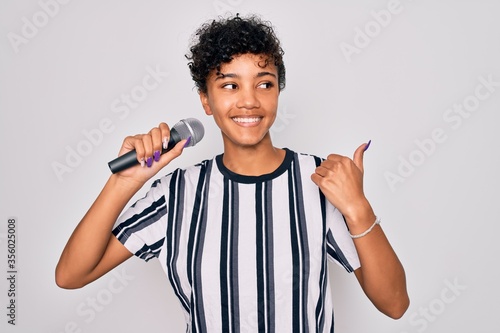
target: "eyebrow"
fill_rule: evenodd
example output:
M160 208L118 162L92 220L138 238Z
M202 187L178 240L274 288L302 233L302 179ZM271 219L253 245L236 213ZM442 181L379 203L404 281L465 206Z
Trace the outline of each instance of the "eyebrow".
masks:
M216 74L215 82L216 80L227 78L237 78L241 77L237 74L233 73L222 73L220 72ZM266 76L271 76L275 78L277 78L276 74L270 72L264 71L265 72L260 72L254 77L258 78Z

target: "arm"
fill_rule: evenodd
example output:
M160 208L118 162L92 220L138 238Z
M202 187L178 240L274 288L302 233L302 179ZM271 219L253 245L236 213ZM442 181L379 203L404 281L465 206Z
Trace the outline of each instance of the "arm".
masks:
M73 289L82 287L100 277L133 255L111 234L113 226L125 206L132 197L144 184L148 180L173 159L181 154L185 141L185 139L177 144L174 148L157 159L156 163L146 166L142 164L112 175L95 201L76 228L67 243L62 253L56 268L55 276L57 285L63 288ZM139 160L153 156L154 152L160 150L164 141L168 142L169 127L163 122L159 127L152 129L148 134L125 138L119 156L135 148Z
M388 316L396 319L401 317L409 306L409 299L406 288L406 280L403 267L380 226L376 225L369 234L353 240L362 266L354 272L362 288L375 307ZM360 234L369 229L375 220L375 215L370 204L363 193L363 156L366 145L362 144L355 152L353 160L343 156L331 154L318 168L311 178L320 188L330 202L339 209L346 219L347 224L352 235Z
M396 319L401 317L409 306L409 299L407 294L405 273L403 267L385 235L380 225L377 225L365 236L354 240L355 245L360 259L361 267L354 272L361 286L365 293L375 306L383 313L392 318ZM352 217L346 218L351 234L360 234L369 228L375 220L375 216L368 203L366 210L359 209L359 217Z

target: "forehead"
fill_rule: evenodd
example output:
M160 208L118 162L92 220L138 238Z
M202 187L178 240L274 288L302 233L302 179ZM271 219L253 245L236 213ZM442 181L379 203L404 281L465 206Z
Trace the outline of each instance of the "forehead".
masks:
M234 56L232 61L228 63L224 63L220 65L220 74L232 73L241 74L245 73L252 72L258 73L264 70L273 73L277 73L277 69L273 62L267 55L259 54L258 55L252 54L243 54ZM218 74L216 70L214 74Z

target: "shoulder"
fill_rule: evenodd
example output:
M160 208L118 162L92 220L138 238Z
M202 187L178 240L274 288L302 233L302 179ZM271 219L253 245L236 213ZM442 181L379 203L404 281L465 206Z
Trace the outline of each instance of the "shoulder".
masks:
M312 166L316 167L320 165L324 158L321 157L316 155L304 152L298 152L285 148L285 150L287 150L289 154L293 155L293 159L295 163L299 163L302 167L302 165L307 166Z
M170 172L160 177L154 179L150 184L144 196L139 198L131 207L134 208L140 204L143 206L149 203L150 204L158 202L164 203L172 194L177 193L179 186L183 187L187 184L190 186L196 186L197 180L201 175L206 173L207 166L211 164L214 159L207 159L190 166L177 168Z
M177 168L165 175L159 178L154 181L152 187L157 186L160 184L163 186L168 186L173 180L178 179L185 179L196 178L200 176L200 174L204 173L211 168L212 165L215 161L215 156L214 158L208 159L203 160L198 163L185 167L181 167Z
M193 165L175 170L173 173L181 173L188 177L195 176L199 175L200 173L204 173L208 170L211 169L213 164L215 163L216 157L213 157L213 158L200 161L200 162Z

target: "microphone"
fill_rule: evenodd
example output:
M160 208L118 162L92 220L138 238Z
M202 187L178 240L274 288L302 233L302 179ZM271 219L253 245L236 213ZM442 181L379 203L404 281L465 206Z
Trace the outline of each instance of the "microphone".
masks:
M190 141L186 147L190 147L195 145L200 141L201 141L204 135L204 128L202 123L198 120L194 118L187 118L180 121L171 128L170 133L170 137L167 148L162 148L161 155L172 149L178 142L191 137ZM116 173L140 163L137 160L136 150L133 150L116 158L108 163L108 165L112 173Z

